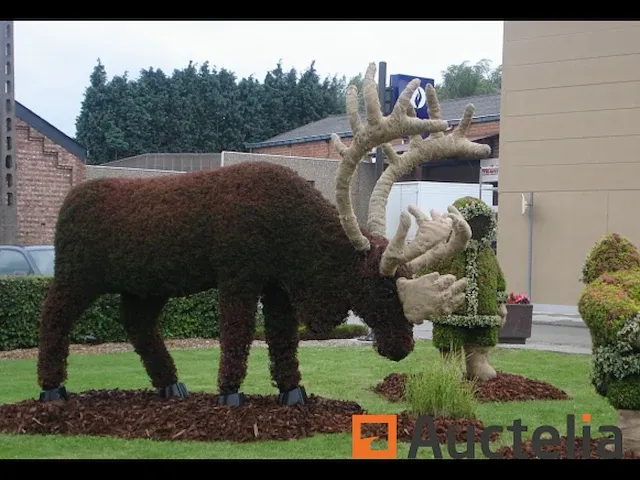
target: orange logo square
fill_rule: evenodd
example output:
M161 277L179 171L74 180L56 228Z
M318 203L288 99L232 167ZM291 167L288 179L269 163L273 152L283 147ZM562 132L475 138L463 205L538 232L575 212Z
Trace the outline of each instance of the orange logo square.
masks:
M393 459L397 458L397 416L392 414L382 415L352 415L352 457L363 459ZM371 437L361 438L362 425L371 423L386 424L388 427L388 433L387 448L384 450L372 450L371 443L380 437Z

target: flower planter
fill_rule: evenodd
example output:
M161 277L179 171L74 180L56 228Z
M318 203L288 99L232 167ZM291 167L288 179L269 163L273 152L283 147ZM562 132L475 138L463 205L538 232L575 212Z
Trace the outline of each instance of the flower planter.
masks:
M507 313L505 323L499 331L498 337L499 343L516 344L525 344L527 339L531 337L532 326L533 304L507 304Z

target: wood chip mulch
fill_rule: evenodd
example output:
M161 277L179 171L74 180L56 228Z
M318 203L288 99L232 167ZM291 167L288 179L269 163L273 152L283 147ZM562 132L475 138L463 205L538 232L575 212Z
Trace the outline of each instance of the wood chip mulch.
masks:
M352 433L352 415L366 413L356 402L336 400L310 395L307 405L279 406L276 396L248 395L246 404L241 407L220 406L216 405L217 395L211 393L195 392L182 399L164 399L151 390L116 390L94 390L71 395L67 402L61 401L42 403L34 399L0 406L0 432L14 434L42 434L114 436L126 439L143 438L158 440L226 441L241 442L300 439L320 433ZM477 420L453 419L437 419L435 423L437 435L441 443L445 443L447 427L455 428L457 441L466 443L466 428L470 423L475 426L475 440L479 441L483 428L483 423ZM398 441L411 441L415 422L405 411L398 415ZM387 438L388 425L364 424L362 431L363 436L376 436L383 439ZM429 438L425 428L423 438Z
M533 400L566 400L571 398L565 392L546 382L527 378L520 375L502 372L498 372L496 377L488 381L476 383L476 398L481 402L507 402ZM404 397L404 391L407 374L403 373L391 373L372 389L388 400L394 402L402 401Z

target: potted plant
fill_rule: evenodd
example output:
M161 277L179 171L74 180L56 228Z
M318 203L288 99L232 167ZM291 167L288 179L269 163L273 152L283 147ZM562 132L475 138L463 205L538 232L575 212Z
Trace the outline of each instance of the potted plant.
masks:
M511 292L507 297L506 302L506 307L507 313L504 324L499 331L498 336L499 343L520 344L525 344L527 339L530 338L532 329L533 305L527 295L525 294Z

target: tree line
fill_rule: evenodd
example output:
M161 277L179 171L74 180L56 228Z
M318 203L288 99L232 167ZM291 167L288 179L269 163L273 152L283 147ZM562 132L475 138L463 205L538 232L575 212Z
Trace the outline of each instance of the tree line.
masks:
M346 87L353 82L361 91L362 74L348 80L337 75L321 79L313 62L300 74L293 68L285 72L280 61L260 82L252 76L240 79L228 69L213 67L207 62L199 66L191 61L184 69L175 69L171 75L152 67L140 71L138 78L132 80L126 72L108 79L106 68L99 59L90 77L76 122L76 140L88 148L88 164L100 164L144 153L205 153L226 150L245 151L245 143L261 141L331 115L344 113ZM443 73L443 83L436 86L441 99L500 92L501 68L491 70L488 62L484 60L473 66L466 63L449 67Z

